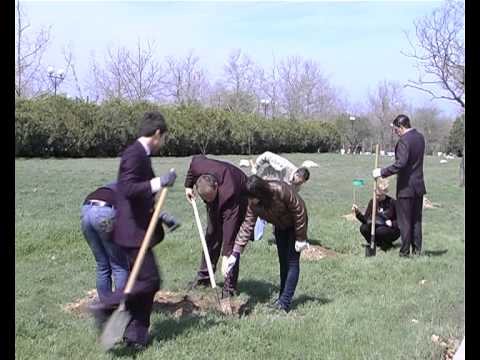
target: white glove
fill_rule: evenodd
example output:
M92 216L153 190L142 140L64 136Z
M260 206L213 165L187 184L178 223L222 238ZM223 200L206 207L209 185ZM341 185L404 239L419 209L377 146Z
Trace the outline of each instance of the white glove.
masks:
M375 168L372 172L373 179L374 177L375 179L379 177L381 177L381 168Z
M297 252L301 252L307 248L309 248L309 243L306 241L301 241L303 242L297 241L295 243L295 249Z
M192 188L185 188L185 193L187 200L191 203L192 201L195 197L195 195Z
M233 268L237 262L239 255L239 253L231 253L233 254L229 256L226 262L226 274L228 274ZM235 255L236 254L238 255Z
M392 221L390 220L386 220L386 222L385 222L388 227L392 227Z
M225 278L225 276L228 272L228 263L227 265L228 257L226 256L222 256L222 264L221 268L222 274Z

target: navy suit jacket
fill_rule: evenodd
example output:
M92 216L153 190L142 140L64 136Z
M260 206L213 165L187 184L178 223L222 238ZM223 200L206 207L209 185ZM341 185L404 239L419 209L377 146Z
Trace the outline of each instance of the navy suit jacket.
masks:
M150 180L155 177L151 164L150 158L146 153L144 148L141 143L137 140L124 151L122 155L118 175L118 190L116 194L117 209L116 212L116 219L114 228L113 241L119 245L130 248L139 248L142 243L152 215L154 200L154 195L151 190ZM154 246L163 239L163 236L154 236L150 243L150 247ZM163 229L160 220L157 228Z
M397 174L397 198L409 198L422 196L427 193L424 181L423 168L423 164L425 148L425 143L424 136L414 128L400 137L395 148L395 163L387 167L381 169L381 176L386 177Z

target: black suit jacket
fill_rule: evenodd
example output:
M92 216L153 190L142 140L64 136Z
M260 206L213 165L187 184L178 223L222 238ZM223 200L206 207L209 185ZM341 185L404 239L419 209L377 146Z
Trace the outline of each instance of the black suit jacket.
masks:
M118 190L116 196L117 207L113 238L114 242L121 246L132 248L139 248L143 240L151 218L154 202L154 195L151 190L150 180L155 177L151 164L150 156L148 157L140 141L136 141L122 153L118 176ZM161 231L161 238L154 236L150 244L150 248L163 239L163 231ZM158 226L162 227L160 221ZM157 236L160 232L156 231Z
M423 163L425 148L425 141L423 135L415 129L412 129L399 138L395 148L395 163L387 167L381 169L381 176L386 177L397 174L397 198L407 198L423 196L426 192L423 173Z
M376 209L376 225L386 225L386 220L392 220L392 227L398 228L396 217L396 207L395 200L387 195L383 201L377 202ZM364 224L371 224L372 220L373 203L373 199L371 199L368 204L364 215L358 209L355 213L357 219Z

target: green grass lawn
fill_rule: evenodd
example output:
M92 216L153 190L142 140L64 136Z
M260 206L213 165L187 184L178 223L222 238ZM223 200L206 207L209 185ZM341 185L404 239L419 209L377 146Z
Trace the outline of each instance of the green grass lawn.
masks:
M372 193L371 170L375 159L366 155L344 156L334 154L287 154L296 165L307 159L317 162L321 167L311 169L311 179L303 188L301 194L307 205L309 217L308 235L311 241L339 252L340 256L313 262L303 260L292 312L287 315L270 315L266 306L278 289L279 277L276 249L266 241L271 235L271 226L267 226L266 239L250 244L242 257L239 290L254 301L251 313L240 318L229 318L214 313L204 316L190 316L179 319L160 313L152 314L153 343L147 350L136 355L137 359L408 359L441 359L443 349L431 341L432 334L460 339L464 336L465 307L464 302L464 189L458 187L458 158L441 165L437 157L425 157L425 173L428 198L443 207L424 210L423 233L425 256L414 259L399 259L398 247L371 258L365 258L358 226L340 217L350 212L352 201L352 179L358 177L366 179L366 186L357 192L358 203L363 210ZM132 358L133 354L124 352L103 354L97 342L92 318L77 318L63 311L62 306L79 298L95 287L94 260L80 230L80 208L85 196L92 190L116 177L119 159L103 159L31 160L17 159L15 185L16 359L91 359ZM159 175L174 166L180 178L167 195L166 208L183 221L183 225L154 249L164 279L163 290L180 291L194 278L200 258L201 247L191 208L185 199L183 183L190 158L153 158L153 168ZM237 164L243 156L225 156L221 158ZM390 158L382 157L380 165L390 164ZM391 194L395 195L395 180L391 178ZM203 204L199 213L205 221ZM216 281L222 282L219 272Z

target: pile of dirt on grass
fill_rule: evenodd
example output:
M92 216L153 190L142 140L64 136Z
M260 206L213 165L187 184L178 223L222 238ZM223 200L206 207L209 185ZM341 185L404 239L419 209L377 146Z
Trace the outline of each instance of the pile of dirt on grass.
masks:
M69 313L79 316L84 316L88 315L88 305L98 300L97 291L93 289L88 291L86 296L71 303L69 303L63 306L63 310Z
M178 293L167 291L159 291L155 294L153 307L153 311L171 315L176 318L178 318L189 315L204 315L208 312L218 312L225 313L225 308L220 307L214 289L207 289L200 292L193 291L187 294L183 293ZM63 310L74 315L81 317L89 316L88 305L94 302L98 301L96 290L90 290L85 297L63 306ZM232 310L225 314L231 315L242 315L246 310L248 299L243 296L231 297L229 304ZM221 289L217 289L220 297L221 295ZM224 305L229 303L223 300Z
M423 207L426 209L433 209L441 207L441 204L431 202L428 198L424 196L423 201Z
M452 360L454 356L460 345L461 341L453 338L445 338L440 336L434 335L432 335L432 342L433 342L443 348L443 355L442 359L445 360Z
M335 251L316 245L311 245L306 249L302 251L301 256L302 259L314 261L320 260L329 257L335 257L338 255Z
M344 215L341 216L348 221L352 222L356 222L357 220L354 214L351 213Z

